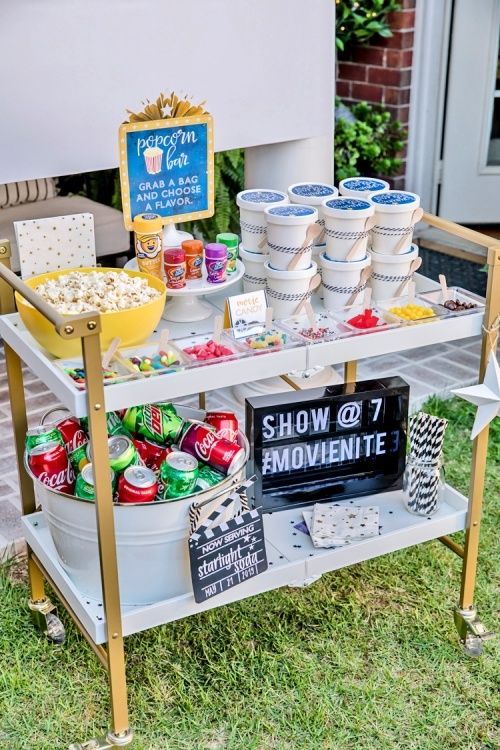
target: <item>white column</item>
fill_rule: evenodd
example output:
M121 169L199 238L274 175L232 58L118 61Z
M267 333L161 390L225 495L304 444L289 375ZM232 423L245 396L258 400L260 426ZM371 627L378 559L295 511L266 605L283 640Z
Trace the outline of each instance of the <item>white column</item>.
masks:
M333 121L332 132L324 136L285 142L247 148L245 152L245 188L272 188L286 191L288 185L298 182L311 180L329 183L333 183Z

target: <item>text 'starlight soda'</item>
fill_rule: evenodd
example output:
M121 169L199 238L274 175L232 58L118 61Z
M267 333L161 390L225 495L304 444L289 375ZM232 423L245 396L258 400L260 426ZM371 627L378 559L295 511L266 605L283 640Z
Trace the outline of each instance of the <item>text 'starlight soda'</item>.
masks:
M169 289L179 289L185 287L186 283L186 258L185 251L181 248L169 248L164 251L164 269L166 284Z
M123 503L149 503L155 500L158 490L158 482L155 474L150 468L139 466L129 466L119 478L118 483L118 502Z
M138 266L140 271L150 274L162 280L162 242L163 222L159 215L152 213L144 213L136 216L133 221L134 237L134 244Z
M142 461L132 441L132 439L124 435L116 435L108 438L108 443L109 463L114 472L120 472L131 465L142 465ZM91 463L93 461L90 442L87 447L87 457Z
M232 442L236 442L238 435L238 421L234 413L230 411L208 411L205 416L205 422L214 428L217 437L226 439Z
M226 475L235 473L243 465L245 458L244 449L233 443L223 438L218 438L213 428L204 423L192 421L187 426L179 443L180 449L192 455Z
M194 239L192 240L186 240L181 243L181 246L185 253L186 263L186 276L187 280L192 280L202 278L203 250L203 243L199 240Z
M207 281L210 283L223 283L226 279L226 272L228 260L227 255L227 249L225 245L218 243L210 243L205 246L205 263L207 271Z
M227 249L227 256L228 260L227 267L227 273L231 274L237 271L237 263L239 252L238 253L239 245L239 239L238 235L228 232L216 234L216 242L225 245Z
M133 442L141 458L146 466L154 471L158 472L162 463L168 454L174 450L169 446L163 445L141 436L139 437L133 438Z
M198 462L194 456L182 451L177 451L168 455L162 464L160 470L160 484L159 497L162 499L176 499L191 494L194 490L198 475Z
M87 463L83 468L81 472L76 478L75 491L75 496L85 500L94 501L95 499L95 481L94 477L93 466L91 463ZM114 495L116 484L116 476L114 471L110 467L110 477L112 493Z
M58 442L62 445L64 444L64 440L59 430L53 424L45 425L41 424L28 429L26 434L25 443L26 450L29 454L34 447L54 442Z
M34 445L28 452L28 463L32 472L38 479L52 490L56 490L66 494L72 494L74 488L75 480L74 472L65 449L61 442L55 441Z
M162 403L160 404L147 404L142 407L142 413L138 421L136 432L151 440L162 444L175 442L177 438L180 434L183 426L183 422L182 418L178 416L174 407L168 403Z

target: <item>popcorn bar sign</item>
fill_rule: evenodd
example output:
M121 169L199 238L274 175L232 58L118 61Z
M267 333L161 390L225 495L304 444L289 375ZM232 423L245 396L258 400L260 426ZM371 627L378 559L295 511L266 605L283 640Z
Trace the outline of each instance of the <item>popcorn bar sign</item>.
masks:
M257 475L255 498L265 511L287 508L292 504L303 505L323 500L340 499L401 488L405 457L409 387L399 376L376 381L363 381L354 386L345 385L292 393L247 399L246 406L247 433L252 450L253 472Z
M161 216L165 224L212 216L214 212L214 163L212 119L209 114L129 123L121 125L119 136L122 201L125 225L131 231L134 216L143 213L154 213Z

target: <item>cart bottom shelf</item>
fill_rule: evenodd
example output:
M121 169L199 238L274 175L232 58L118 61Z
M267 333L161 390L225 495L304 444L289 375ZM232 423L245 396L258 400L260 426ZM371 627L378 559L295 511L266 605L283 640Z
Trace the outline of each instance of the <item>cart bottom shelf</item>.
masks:
M269 566L266 572L202 604L196 604L191 591L177 597L145 606L123 606L122 611L123 634L127 635L172 621L287 585L298 586L307 585L325 573L443 536L466 528L467 499L447 484L441 508L434 516L418 517L410 514L404 509L401 492L384 493L342 502L365 506L378 505L380 512L380 536L335 549L317 549L313 547L310 537L294 527L302 521L302 508L268 514L264 517L266 544ZM105 617L102 602L90 599L78 591L61 566L42 511L23 518L26 539L56 589L71 608L85 630L97 645L106 642ZM159 569L155 574L163 575Z

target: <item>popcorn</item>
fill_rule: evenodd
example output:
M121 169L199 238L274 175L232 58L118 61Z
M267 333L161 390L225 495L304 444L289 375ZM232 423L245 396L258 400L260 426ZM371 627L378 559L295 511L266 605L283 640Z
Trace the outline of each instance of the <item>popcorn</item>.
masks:
M119 311L144 305L160 296L160 292L149 285L146 279L139 277L133 277L122 271L82 273L74 270L55 279L51 279L37 286L36 290L44 300L55 307L60 314L77 314L96 310L101 313Z

